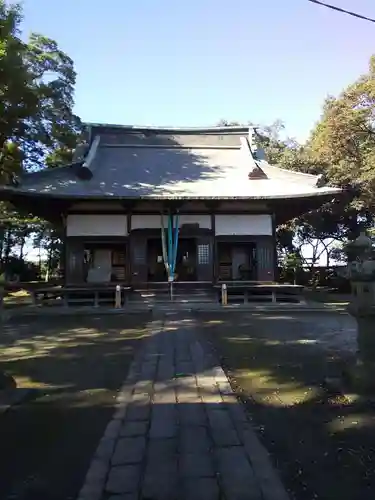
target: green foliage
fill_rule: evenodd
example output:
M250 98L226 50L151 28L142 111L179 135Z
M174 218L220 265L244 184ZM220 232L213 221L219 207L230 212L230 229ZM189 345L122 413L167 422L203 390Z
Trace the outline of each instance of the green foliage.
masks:
M4 1L0 0L0 181L6 182L13 173L19 173L23 170L34 170L43 167L46 161L49 167L64 161L69 160L81 130L80 120L73 112L73 95L76 76L73 62L58 46L56 42L39 34L32 33L27 43L22 42L18 35L22 16L21 5L7 5Z
M8 183L16 176L25 171L34 171L46 167L54 167L71 161L74 148L82 131L80 119L73 113L76 74L73 62L70 57L61 50L56 42L40 34L32 33L26 43L20 39L20 26L22 19L22 9L20 4L13 4L0 0L0 183ZM16 248L22 261L24 254L25 242L32 236L47 253L50 267L56 266L59 260L59 251L61 247L61 236L57 229L34 217L18 213L8 203L0 202L0 269L8 267Z
M289 139L283 140L279 137L284 128L282 122L278 121L270 126L258 129L260 145L264 148L268 161L290 170L322 176L322 182L345 189L347 194L339 201L326 204L318 210L313 211L285 224L277 229L279 255L301 250L302 246L310 244L316 257L322 253L317 248L317 243L327 253L327 264L330 257L335 258L341 255L340 246L360 233L361 229L371 230L374 226L375 208L375 55L370 60L368 71L345 89L336 97L329 97L324 104L321 118L313 130L310 138L304 146ZM222 120L222 125L230 125L234 122Z
M285 269L292 270L296 270L302 267L302 263L303 261L301 255L297 252L290 252L292 253L288 253L285 257L284 264Z
M328 178L336 185L355 189L356 195L351 204L359 213L373 212L375 199L375 128L374 124L375 112L375 55L370 60L368 72L346 88L337 98L331 97L326 100L323 110L322 118L312 134L309 147L314 158L326 165Z
M326 239L331 239L332 247L326 251L334 258L340 255L336 242L344 243L358 235L361 229L370 229L374 227L375 205L375 55L370 60L368 71L345 89L336 97L329 97L324 104L321 119L313 130L310 138L304 146L290 141L281 141L278 135L271 135L271 140L263 142L269 160L277 163L284 168L301 172L322 176L323 180L330 185L337 186L345 189L348 194L338 202L327 204L319 209L290 222L278 231L280 247L291 249L291 241L296 248L310 241L319 241L326 246Z

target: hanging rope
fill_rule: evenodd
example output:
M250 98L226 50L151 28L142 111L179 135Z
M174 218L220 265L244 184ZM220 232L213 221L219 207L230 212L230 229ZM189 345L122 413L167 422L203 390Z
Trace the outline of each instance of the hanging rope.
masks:
M169 272L168 257L166 239L166 233L164 223L164 215L165 214L161 213L161 232L162 250L162 254L164 265L166 270L167 276L169 276Z
M173 217L169 212L168 219L168 266L169 270L168 279L169 281L173 281Z
M174 217L170 212L168 215L168 220L167 233L164 225L164 216L161 212L161 230L162 250L162 254L165 267L167 273L168 281L173 281L174 279L177 256L178 246L179 224L179 216L177 215Z
M172 250L171 271L171 275L174 279L177 256L178 247L179 225L179 215L175 215L175 221L173 216L171 216L171 224L173 233Z

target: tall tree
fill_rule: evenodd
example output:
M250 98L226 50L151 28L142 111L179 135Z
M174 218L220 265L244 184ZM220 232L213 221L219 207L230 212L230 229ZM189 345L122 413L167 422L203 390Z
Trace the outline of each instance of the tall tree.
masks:
M34 111L37 104L35 97L29 92L28 79L28 73L24 61L25 46L19 38L19 25L21 21L21 10L19 5L13 5L7 6L4 1L0 0L0 182L8 181L12 174L20 171L22 167L22 159L17 142L12 141L12 137L21 136L24 131L23 123Z
M279 250L289 252L294 250L299 251L302 245L310 244L317 257L324 248L328 262L337 242L343 243L357 234L364 227L373 230L375 218L375 55L370 59L368 71L345 89L336 97L329 97L324 104L321 119L313 130L307 143L302 145L290 140L281 140L280 133L283 129L283 124L278 121L269 127L261 127L259 139L269 161L288 169L322 176L322 181L346 189L348 195L339 202L326 204L321 208L278 228L278 236ZM230 121L222 120L222 125L231 125Z
M7 6L4 1L0 0L0 146L4 149L1 164L2 169L10 165L10 159L13 155L19 169L20 161L24 169L33 170L42 167L50 154L49 164L55 164L63 160L68 161L76 143L81 126L79 118L73 113L74 97L74 88L76 77L73 62L58 46L56 42L39 34L32 33L27 43L20 41L21 8L18 4ZM4 163L5 158L9 159L8 164Z
M22 19L22 10L20 4L8 4L4 0L0 0L0 183L11 181L13 176L26 171L34 171L46 166L51 167L71 161L73 151L81 131L81 122L73 111L76 74L72 59L60 49L55 41L33 32L27 42L23 42L20 37L20 27ZM9 241L17 238L16 234L11 235L12 228L16 231L24 226L24 222L7 204L1 203L0 208L0 248L9 252Z
M330 97L326 100L323 110L322 118L313 132L309 145L312 157L326 166L327 175L329 179L337 185L354 188L356 195L351 204L364 217L373 214L375 198L375 62L375 55L370 59L368 71L345 89L337 98Z

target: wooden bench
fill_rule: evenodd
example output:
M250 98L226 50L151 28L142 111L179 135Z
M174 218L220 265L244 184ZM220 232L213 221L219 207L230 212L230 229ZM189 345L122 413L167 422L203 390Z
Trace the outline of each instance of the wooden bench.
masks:
M68 306L72 304L88 304L98 308L101 303L108 303L115 304L116 286L118 285L104 286L97 285L99 286L85 286L81 287L75 286L50 287L34 289L30 291L34 305L42 305L60 298L64 306ZM119 284L121 293L121 307L127 303L127 300L131 287L120 285Z
M302 292L304 287L300 285L274 284L258 283L228 282L226 283L227 289L228 302L240 301L246 304L253 300L262 301L270 301L275 304L277 301L292 302L301 302ZM213 287L218 290L218 294L219 302L221 302L221 294L222 284L218 283Z

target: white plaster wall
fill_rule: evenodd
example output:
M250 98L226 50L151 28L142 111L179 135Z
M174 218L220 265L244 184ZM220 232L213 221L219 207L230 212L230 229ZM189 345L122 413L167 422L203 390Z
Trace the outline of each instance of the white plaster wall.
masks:
M127 216L118 214L112 215L106 215L70 214L67 218L67 236L125 236L128 234L127 225Z
M272 221L271 216L267 214L251 215L229 215L215 215L215 223L216 235L272 235Z
M145 228L150 229L161 228L161 219L160 215L145 215L137 214L132 216L131 225L131 229L141 229ZM181 214L179 217L179 228L184 224L199 224L199 228L206 228L211 229L211 220L210 215L196 214ZM167 218L168 217L164 216L164 224L167 228Z

